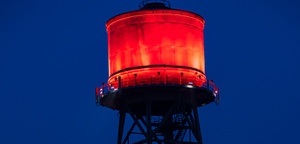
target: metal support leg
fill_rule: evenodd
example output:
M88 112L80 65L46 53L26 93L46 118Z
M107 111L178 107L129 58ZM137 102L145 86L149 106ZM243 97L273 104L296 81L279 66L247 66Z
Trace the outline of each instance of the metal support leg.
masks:
M157 129L161 129L161 127L167 123L168 117L170 117L170 116L173 112L174 110L176 105L174 103L172 106L168 111L163 117L163 118L161 122L157 128Z
M197 133L196 137L198 137L198 140L199 144L203 144L202 139L201 131L200 126L199 122L200 124L199 120L197 108L194 108L193 111L194 113L195 125Z
M130 115L134 121L134 124L135 122L141 132L145 137L146 139L147 135L141 124L139 122L137 117L136 119L136 116L132 113L128 107L127 106L127 110Z
M122 139L124 127L126 112L124 111L119 110L121 111L119 111L120 115L119 122L118 137L118 142L116 143L121 144L122 143Z
M127 134L124 139L122 143L123 144L125 144L127 140L128 140L130 135L134 128L136 124L137 123L133 123L131 127L127 133Z
M152 134L151 119L151 101L147 101L146 107L147 115L147 139L146 137L147 141L147 144L151 144L152 142L152 136L151 132Z
M194 122L195 124L194 119L190 111L189 114L186 114L187 118L188 118L187 121L189 128L193 134L197 141L199 141L197 135L196 137L197 133L195 127L195 126Z
M164 132L164 140L167 141L172 141L173 139L173 131L170 126L170 125L173 121L173 120L172 116L168 116L170 117L167 117L167 121L166 128ZM165 144L172 144L168 142L168 143Z
M159 144L161 144L161 141L160 143L156 133L152 130L152 131L151 135L154 139L153 143L154 141L157 142ZM143 119L142 118L140 119L142 123L143 123L146 128L147 126L147 122Z

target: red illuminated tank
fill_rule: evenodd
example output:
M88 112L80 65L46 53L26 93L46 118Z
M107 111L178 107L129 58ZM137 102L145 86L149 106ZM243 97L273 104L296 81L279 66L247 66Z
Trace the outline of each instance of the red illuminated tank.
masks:
M204 21L202 17L196 14L189 12L180 10L168 9L160 9L156 10L140 10L127 13L116 16L109 20L106 25L107 29L108 37L109 73L110 79L109 77L108 84L118 88L116 79L120 76L124 81L122 84L123 87L134 86L138 84L150 84L161 83L184 84L192 83L197 86L201 86L206 80L204 73L205 72L203 34L204 25Z
M145 7L143 9L129 12L118 15L107 21L106 26L108 37L108 53L109 75L107 90L111 96L101 101L102 105L110 107L114 109L119 109L123 101L120 101L120 97L126 97L127 103L136 104L150 98L152 100L161 102L162 99L165 102L172 100L177 93L179 89L184 89L188 102L200 106L214 101L217 94L217 88L210 82L212 90L206 90L202 88L208 87L209 83L206 78L205 73L204 40L203 32L205 22L203 18L199 15L188 11L172 9L165 7L161 8ZM122 95L120 92L122 88ZM193 91L193 97L191 94Z

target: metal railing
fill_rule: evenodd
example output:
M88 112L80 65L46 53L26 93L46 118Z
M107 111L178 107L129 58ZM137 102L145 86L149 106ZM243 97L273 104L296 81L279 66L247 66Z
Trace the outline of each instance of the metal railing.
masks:
M100 99L107 95L109 93L116 92L120 88L125 88L138 86L153 85L183 85L189 88L197 87L202 88L204 88L212 92L215 97L215 102L219 104L219 90L212 80L200 79L202 78L196 77L178 77L170 76L164 75L166 76L161 75L163 76L143 77L139 77L135 76L134 79L130 78L126 79L121 79L119 76L119 80L115 80L114 82L107 84L103 84L95 90L96 99L96 103L98 104L100 103Z
M189 77L185 76L181 76L163 75L158 75L154 76L136 76L133 78L125 78L121 80L121 85L116 79L115 81L110 83L111 86L115 88L119 88L120 86L119 87L120 84L122 88L137 86L148 85L156 85L160 84L164 85L168 84L181 85L191 85L200 87L205 81L204 79L198 78L191 76Z

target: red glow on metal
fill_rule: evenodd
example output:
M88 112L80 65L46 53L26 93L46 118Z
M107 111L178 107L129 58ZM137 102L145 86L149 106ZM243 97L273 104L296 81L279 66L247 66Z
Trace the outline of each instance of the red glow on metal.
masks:
M117 77L122 77L122 86L131 86L141 83L149 84L154 83L163 83L186 84L191 81L194 85L201 86L206 80L205 74L204 53L204 46L203 37L204 21L202 17L193 13L185 11L168 9L161 10L143 10L135 11L119 15L109 20L106 25L107 27L108 38L109 72L110 79L109 77L108 83L114 86L117 82Z
M162 84L171 84L188 85L192 85L200 87L206 82L206 78L204 74L203 73L192 70L185 68L180 68L160 67L153 67L149 68L144 68L128 70L121 72L116 75L112 76L108 81L111 87L118 88L119 86L118 76L122 78L121 82L121 86L124 87L137 86L141 85Z

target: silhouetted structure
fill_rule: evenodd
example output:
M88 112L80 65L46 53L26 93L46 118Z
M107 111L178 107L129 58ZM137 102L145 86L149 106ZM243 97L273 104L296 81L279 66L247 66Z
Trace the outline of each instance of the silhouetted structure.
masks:
M212 81L207 80L205 74L204 51L203 33L204 25L204 20L200 15L183 10L171 9L170 4L166 1L143 1L140 5L140 10L133 11L121 14L114 17L107 21L106 25L108 36L109 80L107 84L103 84L100 88L96 88L96 102L111 109L118 110L120 114L118 136L117 144L122 144L129 143L129 137L133 134L137 134L133 131L136 126L143 137L133 143L165 143L169 144L178 143L198 143L202 144L202 140L197 108L218 100L218 89ZM133 120L133 123L126 134L124 135L125 114L129 114Z

